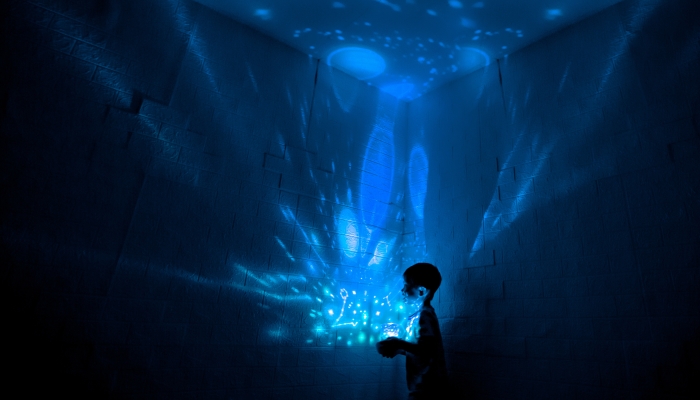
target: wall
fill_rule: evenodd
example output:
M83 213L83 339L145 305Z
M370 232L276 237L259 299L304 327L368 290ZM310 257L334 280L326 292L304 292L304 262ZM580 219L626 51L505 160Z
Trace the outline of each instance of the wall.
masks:
M8 362L15 372L8 379L19 383L31 376L36 383L20 389L29 394L64 393L93 398L373 398L405 393L400 359L384 360L373 351L378 325L394 313L382 297L398 295L403 191L405 104L191 1L110 1L18 0L3 3L2 146L2 247L6 324L13 338L7 343L20 350ZM358 308L357 315L341 314L346 302Z
M427 184L418 172L407 174L407 190L418 212L407 203L403 249L404 263L425 258L448 270L439 293L439 309L451 377L464 393L480 398L677 398L697 392L699 315L700 207L697 197L700 181L700 78L700 28L696 22L697 5L690 1L626 1L538 42L459 81L439 89L409 104L409 149L418 149L407 163L428 166Z

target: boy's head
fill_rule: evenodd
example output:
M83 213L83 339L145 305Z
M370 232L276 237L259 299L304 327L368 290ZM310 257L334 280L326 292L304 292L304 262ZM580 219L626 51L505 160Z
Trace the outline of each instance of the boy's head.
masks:
M422 296L427 294L426 301L430 301L439 287L442 280L441 275L436 266L429 263L417 263L406 269L403 276L407 286L404 290L407 294L411 288L418 292L417 295ZM420 293L421 289L427 290L427 293Z

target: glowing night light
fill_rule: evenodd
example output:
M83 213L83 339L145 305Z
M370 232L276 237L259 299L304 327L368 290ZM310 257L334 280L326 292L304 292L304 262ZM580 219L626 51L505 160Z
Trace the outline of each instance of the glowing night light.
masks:
M400 331L400 327L398 324L394 323L388 323L383 325L382 332L382 336L384 339L390 337L399 337Z
M380 55L373 51L368 49L357 47L344 47L334 51L327 56L327 64L351 75L361 80L369 79L377 76L383 73L386 67L386 63Z

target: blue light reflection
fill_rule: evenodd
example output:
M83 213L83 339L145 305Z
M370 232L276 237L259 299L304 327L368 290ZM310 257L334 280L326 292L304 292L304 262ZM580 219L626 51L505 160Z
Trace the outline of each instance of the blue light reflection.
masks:
M384 59L377 53L371 50L359 47L344 47L334 51L327 56L327 64L351 75L361 80L371 79L383 73L386 67Z

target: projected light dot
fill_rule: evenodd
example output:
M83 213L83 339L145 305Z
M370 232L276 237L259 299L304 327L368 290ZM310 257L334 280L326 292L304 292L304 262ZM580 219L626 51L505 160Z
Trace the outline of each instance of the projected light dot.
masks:
M268 20L271 19L270 10L266 9L257 9L254 14L256 16L264 20Z
M373 51L368 49L357 47L345 47L334 51L327 56L327 64L351 75L361 80L369 79L377 76L383 73L386 67L386 63L380 55Z
M462 8L463 6L461 2L456 0L451 0L447 2L451 7L456 8Z
M558 17L562 16L562 14L561 10L557 9L550 9L546 11L545 18L549 20L553 20L558 18Z
M464 65L467 69L474 69L490 65L490 58L484 51L471 47L463 48L460 55L460 64ZM478 39L477 35L474 40Z

